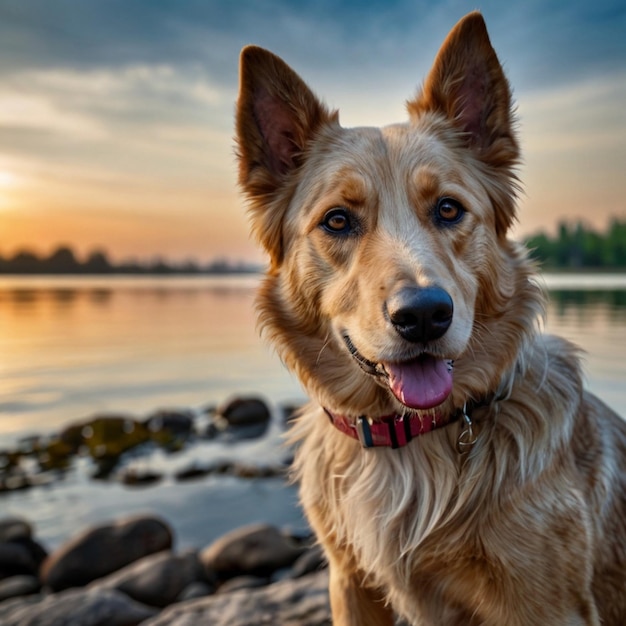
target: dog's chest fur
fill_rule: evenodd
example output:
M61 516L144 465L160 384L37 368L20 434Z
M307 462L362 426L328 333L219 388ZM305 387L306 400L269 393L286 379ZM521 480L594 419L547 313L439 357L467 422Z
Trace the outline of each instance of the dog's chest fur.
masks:
M402 449L360 450L352 440L337 438L319 406L310 405L295 427L293 436L300 441L295 463L304 506L323 545L329 539L343 571L351 571L387 596L396 611L415 625L464 624L518 625L558 623L570 596L590 582L594 569L602 571L610 551L596 546L610 529L610 520L626 513L626 503L612 495L615 468L601 439L607 436L588 423L587 414L594 414L596 399L583 393L579 369L570 367L576 348L556 338L539 337L516 370L508 397L476 415L481 436L469 455L459 456L455 444L460 427L436 431ZM510 603L522 578L528 594L550 588L554 612L541 608L541 619L533 622L536 609L527 597L518 605ZM539 553L564 575L557 583L542 576L532 555ZM573 437L585 430L586 459L581 463L575 459ZM560 539L551 543L531 529L549 527ZM613 597L616 615L625 608L623 593ZM614 455L624 453L624 439L616 439ZM605 514L596 518L588 514L589 507ZM332 473L319 474L318 467L332 467ZM524 430L533 430L532 439L523 436ZM620 575L614 579L616 585L624 584ZM561 588L563 577L571 588ZM573 562L571 552L579 553Z

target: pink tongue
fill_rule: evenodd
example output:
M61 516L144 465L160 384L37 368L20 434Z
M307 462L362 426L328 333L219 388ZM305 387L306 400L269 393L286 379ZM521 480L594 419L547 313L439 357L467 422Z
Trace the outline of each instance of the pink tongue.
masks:
M389 384L391 390L398 400L408 407L416 409L428 409L439 405L447 398L452 389L452 369L446 360L435 358L429 355L425 355L406 363L385 363L384 366L389 376Z

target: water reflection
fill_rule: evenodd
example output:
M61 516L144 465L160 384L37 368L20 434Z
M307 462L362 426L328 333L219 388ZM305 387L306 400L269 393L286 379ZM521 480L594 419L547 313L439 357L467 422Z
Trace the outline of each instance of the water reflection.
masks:
M574 308L583 316L602 310L617 320L626 318L626 290L568 290L554 290L549 292L551 307L553 312L560 316L568 315Z

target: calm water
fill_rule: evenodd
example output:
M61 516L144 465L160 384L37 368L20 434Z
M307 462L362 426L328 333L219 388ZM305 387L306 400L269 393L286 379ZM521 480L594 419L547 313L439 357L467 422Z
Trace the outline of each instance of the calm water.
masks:
M244 277L228 278L38 278L0 279L0 446L24 434L53 430L67 421L101 412L126 412L140 416L160 407L199 407L221 401L233 394L256 392L264 394L273 402L303 398L299 385L282 367L279 360L259 339L255 326L253 299L257 279Z
M276 356L259 340L255 327L253 305L256 278L0 278L0 448L10 446L26 435L53 431L63 424L104 412L126 413L140 418L159 408L181 407L199 410L236 394L261 393L273 406L305 398L297 382L287 373ZM285 489L281 480L245 481L223 476L190 483L177 483L167 479L154 488L129 489L115 483L96 483L87 479L86 460L79 460L77 468L51 487L13 493L0 498L0 514L24 514L36 523L39 536L53 546L81 526L137 511L153 511L170 519L183 545L201 545L238 524L255 521L302 525L293 488ZM552 290L546 330L568 337L586 350L587 385L623 416L626 409L626 276L545 276L546 284ZM195 459L239 458L265 462L280 459L280 429L275 426L264 438L225 448L224 444L205 443L173 457L158 453L136 462L170 472Z

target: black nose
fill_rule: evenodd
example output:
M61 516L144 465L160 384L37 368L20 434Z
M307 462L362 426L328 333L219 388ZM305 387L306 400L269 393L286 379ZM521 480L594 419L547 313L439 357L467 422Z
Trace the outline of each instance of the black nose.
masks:
M452 322L453 312L453 301L446 291L438 287L403 287L386 301L386 309L388 317L396 330L405 340L416 343L425 343L439 338L444 335Z

